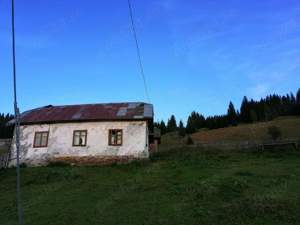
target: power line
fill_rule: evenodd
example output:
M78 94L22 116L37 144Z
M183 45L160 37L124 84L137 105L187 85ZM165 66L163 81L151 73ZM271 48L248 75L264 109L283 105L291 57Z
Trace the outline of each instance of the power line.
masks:
M13 68L13 80L14 98L14 102L15 122L15 140L17 156L17 164L16 168L17 176L17 201L18 221L19 225L23 225L23 219L22 200L21 196L20 177L20 118L19 111L17 103L17 91L16 84L17 86L16 79L16 66L15 45L15 31L14 10L14 0L11 1L12 18L11 23L12 21L12 48Z
M135 27L133 12L131 1L132 0L128 0L129 13L130 13L131 26L135 42L135 43L137 54L140 70L141 75L143 80L146 97L148 101L149 103L150 101L150 99L147 84L145 75L144 70L144 69L141 57L141 53L137 36L137 33Z

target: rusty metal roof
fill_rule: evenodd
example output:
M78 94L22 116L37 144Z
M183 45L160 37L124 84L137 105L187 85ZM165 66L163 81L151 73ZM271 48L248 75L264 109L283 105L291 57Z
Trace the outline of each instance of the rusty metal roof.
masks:
M135 120L146 120L153 119L153 105L151 104L140 102L135 102L133 103L117 103L95 104L71 105L58 106L54 106L50 105L30 110L22 113L21 116L21 124L32 124L49 123L72 122L94 121Z

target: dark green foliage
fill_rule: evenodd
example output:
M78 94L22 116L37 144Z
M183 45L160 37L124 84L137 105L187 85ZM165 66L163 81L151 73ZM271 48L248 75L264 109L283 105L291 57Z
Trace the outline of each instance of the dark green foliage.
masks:
M13 115L9 114L0 113L0 139L11 138L13 137L13 134L14 126L10 125L10 126L7 125L7 121L8 122L14 118Z
M242 123L243 122L251 122L250 108L250 104L246 96L243 97L245 98L243 98L240 110L240 115Z
M236 124L237 126L238 121L236 120L238 120L237 113L234 106L232 102L230 100L229 106L227 112L228 121L229 125L235 126Z
M297 100L292 93L284 96L275 95L270 95L264 98L259 101L255 101L253 100L249 101L245 96L241 105L240 121L247 123L259 121L268 121L280 116L297 115ZM300 98L300 92L299 95Z
M176 119L174 115L171 115L170 119L168 120L167 127L167 132L172 132L177 131L177 124Z
M22 168L26 168L27 166L27 164L25 163L21 163L20 166Z
M48 163L47 166L48 167L62 167L69 166L71 165L65 162L64 162L56 161L58 162L52 161Z
M295 111L297 115L300 115L300 89L298 89L296 96L296 104Z
M262 121L269 121L274 119L279 116L300 115L300 88L297 92L295 97L293 93L281 96L276 94L270 95L258 101L252 99L250 100L245 96L242 101L240 111L236 111L236 110L232 102L229 103L228 109L226 115L218 115L205 117L195 111L190 114L187 120L186 131L187 134L191 134L196 132L200 129L204 128L213 129L222 128L230 126L234 126L240 123L250 123ZM176 131L175 127L176 121L173 115L170 120L169 118L167 132Z
M254 176L254 174L248 171L239 171L235 173L235 175L240 176Z
M255 110L251 109L250 112L250 121L253 122L257 122L258 120L258 118L257 114Z
M226 115L221 115L219 116L211 116L206 118L206 127L210 129L214 129L227 127L229 125L228 120L228 116Z
M274 141L275 141L280 138L282 134L280 128L276 126L272 126L268 127L268 133L272 138Z
M162 119L161 122L156 122L154 123L154 127L155 127L159 128L161 135L162 135L166 134L167 130L167 128L164 121Z
M186 142L187 145L193 145L194 143L193 138L192 140L191 136L188 136Z
M186 134L186 130L184 126L182 121L180 120L179 124L178 131L179 136L184 137Z
M202 115L194 111L193 111L190 116L189 116L187 121L186 132L189 134L196 132L197 130L202 128L205 127L205 117Z
M162 120L160 124L160 127L159 127L161 131L161 133L162 135L166 133L167 132L167 128L164 121Z

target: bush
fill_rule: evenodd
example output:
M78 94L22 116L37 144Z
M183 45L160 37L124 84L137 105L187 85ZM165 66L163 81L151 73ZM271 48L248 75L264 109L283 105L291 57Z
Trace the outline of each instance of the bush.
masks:
M268 133L272 138L274 141L275 141L280 138L282 134L281 133L281 129L280 131L279 127L275 126L270 126L268 129Z
M49 167L66 167L70 166L70 164L66 162L58 161L49 161L47 165Z
M188 135L186 142L187 145L191 145L195 143L194 142L193 139L189 136Z
M27 168L27 164L24 162L20 164L20 168Z

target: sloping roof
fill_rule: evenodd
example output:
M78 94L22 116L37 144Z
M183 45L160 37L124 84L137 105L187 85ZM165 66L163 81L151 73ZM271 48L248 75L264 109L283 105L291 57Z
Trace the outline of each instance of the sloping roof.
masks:
M130 103L118 103L96 104L73 105L55 106L50 105L30 110L22 113L20 119L21 124L32 124L49 123L72 122L95 121L134 120L146 120L153 119L153 106L154 105L140 102L134 102Z

